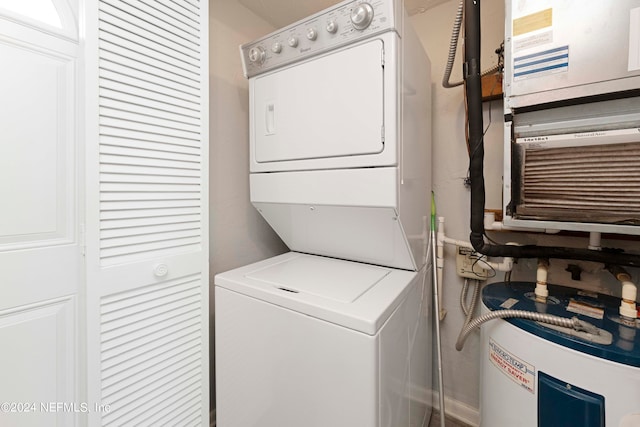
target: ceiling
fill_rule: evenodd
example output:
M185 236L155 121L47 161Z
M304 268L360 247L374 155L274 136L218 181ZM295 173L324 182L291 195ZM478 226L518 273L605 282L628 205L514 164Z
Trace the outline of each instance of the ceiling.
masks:
M237 0L242 4L256 14L275 27L280 28L299 20L340 2L339 0L307 0L303 1L299 0ZM421 13L435 6L448 1L449 0L405 0L405 7L410 15Z

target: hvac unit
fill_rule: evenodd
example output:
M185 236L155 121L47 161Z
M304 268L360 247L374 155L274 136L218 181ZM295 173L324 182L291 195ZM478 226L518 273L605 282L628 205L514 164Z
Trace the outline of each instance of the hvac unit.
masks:
M507 0L506 5L505 63L505 119L504 222L506 226L634 234L640 234L640 87L640 0L618 0L611 2L596 0Z

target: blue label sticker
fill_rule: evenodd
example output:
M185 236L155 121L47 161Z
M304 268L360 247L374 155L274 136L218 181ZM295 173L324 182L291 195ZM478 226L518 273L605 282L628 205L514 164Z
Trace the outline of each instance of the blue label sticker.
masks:
M563 46L556 48L550 49L514 58L514 80L520 80L533 77L538 77L551 74L568 71L569 59L569 46Z

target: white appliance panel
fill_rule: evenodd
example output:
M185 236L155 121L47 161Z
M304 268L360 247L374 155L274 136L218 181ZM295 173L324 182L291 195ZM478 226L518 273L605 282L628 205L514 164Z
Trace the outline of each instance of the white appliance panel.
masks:
M431 401L431 355L429 334L424 330L431 316L431 298L428 268L416 273L393 270L353 303L327 302L336 310L350 311L354 316L367 317L372 313L381 314L380 321L367 332L355 328L347 321L332 321L316 309L323 306L320 296L315 296L297 307L290 301L305 295L282 292L283 296L273 298L276 288L248 277L256 272L277 270L277 265L302 260L302 266L318 256L290 253L217 275L215 279L217 395L217 424L223 427L345 426L392 427L423 426L429 420ZM327 260L345 265L337 267L342 271L348 263L355 271L366 272L369 266L338 260ZM309 268L306 276L320 274L316 268L329 266L321 261L315 264L315 268ZM355 308L363 303L371 309L368 314ZM285 270L281 277L292 277Z
M395 30L401 33L405 28L404 24L405 14L402 1L378 1L372 4L374 9L373 18L367 28L355 28L351 20L351 11L363 0L347 0L336 4L331 7L271 33L261 38L240 46L241 58L245 77L249 78L276 68L333 50L349 44L354 44L365 39L370 39L379 34ZM309 38L308 33L311 28L315 31L315 38ZM252 50L254 55L261 51L263 56L258 55L252 60ZM331 32L327 26L330 22L334 28ZM292 40L296 41L294 45L290 44Z
M380 153L384 148L383 139L384 77L382 40L377 39L276 71L253 79L252 123L254 134L255 161L259 163L278 161L310 159Z
M251 202L293 251L215 276L217 424L222 427L329 426L403 427L424 425L431 413L431 356L429 326L431 298L428 269L423 267L426 236L429 181L430 121L429 62L414 32L406 30L407 16L399 0L384 0L373 3L349 0L241 47L245 75L249 77ZM374 8L370 24L362 30L350 17L352 10L367 6Z
M340 260L331 258L306 256L295 258L251 272L245 277L264 282L280 289L297 293L301 292L346 303L352 302L391 272L389 269L367 264L353 263L346 263Z
M224 289L216 286L215 290L216 320L216 355L217 425L224 427L330 427L378 426L379 374L377 369L378 337L364 334Z
M374 168L357 168L326 170L292 171L287 172L259 173L250 174L250 197L252 203L281 203L344 206L369 206L398 208L398 202L399 172L397 167L378 167Z
M368 334L374 335L406 296L409 284L421 277L422 272L414 272L392 269L330 258L293 252L289 252L263 261L218 274L215 279L216 286L220 287L285 308ZM340 279L341 286L352 289L338 290L335 285L320 287L321 278L332 279L336 273L327 272L329 268L349 274L356 282ZM302 271L303 266L309 267Z
M606 93L637 89L640 81L640 33L637 29L639 24L640 4L639 0L618 0L614 2L605 2L598 0L510 0L506 2L505 53L505 97L507 107L515 108Z
M410 244L405 234L396 209L384 207L339 206L273 203L254 203L254 205L291 250L328 256L416 271L424 262L424 257L413 259Z
M422 213L427 205L426 200L421 204L410 197L405 197L406 210L399 209L398 196L398 169L394 167L379 167L329 170L295 171L271 173L253 173L250 178L252 203L279 235L291 250L312 253L412 270L419 269L425 258L423 239L425 235L426 225ZM419 188L408 179L406 183L411 187L416 197Z

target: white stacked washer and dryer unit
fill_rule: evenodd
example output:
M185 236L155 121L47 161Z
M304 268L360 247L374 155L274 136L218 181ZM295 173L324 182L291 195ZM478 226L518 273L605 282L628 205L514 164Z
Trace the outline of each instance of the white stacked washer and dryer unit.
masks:
M244 69L250 85L250 186L252 203L292 251L287 253L215 276L215 318L217 425L221 427L330 427L425 426L431 413L431 347L432 321L430 267L427 262L431 181L431 135L430 64L399 0L347 1L336 5L241 47Z

